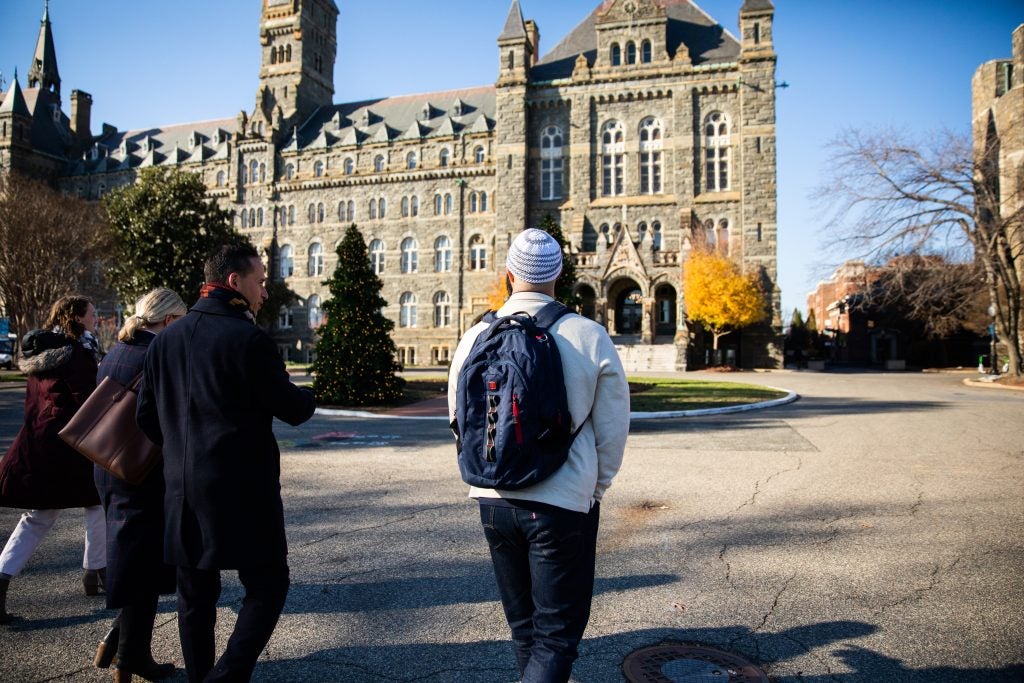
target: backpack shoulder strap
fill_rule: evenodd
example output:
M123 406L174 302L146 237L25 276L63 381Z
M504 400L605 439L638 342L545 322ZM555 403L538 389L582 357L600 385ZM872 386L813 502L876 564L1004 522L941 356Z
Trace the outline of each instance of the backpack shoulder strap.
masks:
M534 317L535 323L538 327L546 329L550 328L554 323L566 314L572 313L571 309L560 302L553 300L540 309Z

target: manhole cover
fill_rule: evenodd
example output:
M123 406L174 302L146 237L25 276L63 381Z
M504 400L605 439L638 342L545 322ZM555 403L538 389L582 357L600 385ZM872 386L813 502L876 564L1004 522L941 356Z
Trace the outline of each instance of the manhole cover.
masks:
M624 675L630 683L768 683L768 679L764 672L749 662L737 656L708 647L671 645L644 648L628 655L623 664Z

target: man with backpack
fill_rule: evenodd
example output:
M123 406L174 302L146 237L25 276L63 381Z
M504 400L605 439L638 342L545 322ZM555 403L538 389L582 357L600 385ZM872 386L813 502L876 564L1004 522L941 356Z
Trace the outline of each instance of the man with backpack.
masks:
M452 361L449 379L449 414L456 437L462 478L471 484L470 497L477 499L504 610L511 630L522 683L567 682L591 610L600 501L621 464L629 423L629 391L621 362L604 327L570 311L554 300L555 283L561 271L563 254L556 240L542 230L526 229L511 244L505 267L513 293L501 308L470 329L460 341Z

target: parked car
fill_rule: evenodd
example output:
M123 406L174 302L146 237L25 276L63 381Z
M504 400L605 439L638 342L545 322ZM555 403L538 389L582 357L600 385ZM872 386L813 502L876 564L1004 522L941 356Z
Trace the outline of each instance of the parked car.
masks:
M9 340L0 340L0 367L9 370L13 369L14 365L13 360L13 343Z

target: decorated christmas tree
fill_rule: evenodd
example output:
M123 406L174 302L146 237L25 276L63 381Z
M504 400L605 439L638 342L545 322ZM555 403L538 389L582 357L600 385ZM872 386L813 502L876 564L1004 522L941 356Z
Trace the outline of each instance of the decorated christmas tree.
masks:
M553 237L558 243L562 250L562 270L556 283L555 299L578 311L580 302L573 291L577 279L573 258L566 248L567 244L560 227L551 214L547 212L542 218L538 227Z
M388 404L400 398L404 381L397 376L396 347L390 335L395 323L383 316L382 309L387 303L380 294L382 282L372 270L366 245L357 227L352 223L337 249L338 265L332 277L324 283L328 286L331 298L324 303L325 322L319 329L316 360L313 365L314 388L318 401L329 404L355 406Z

